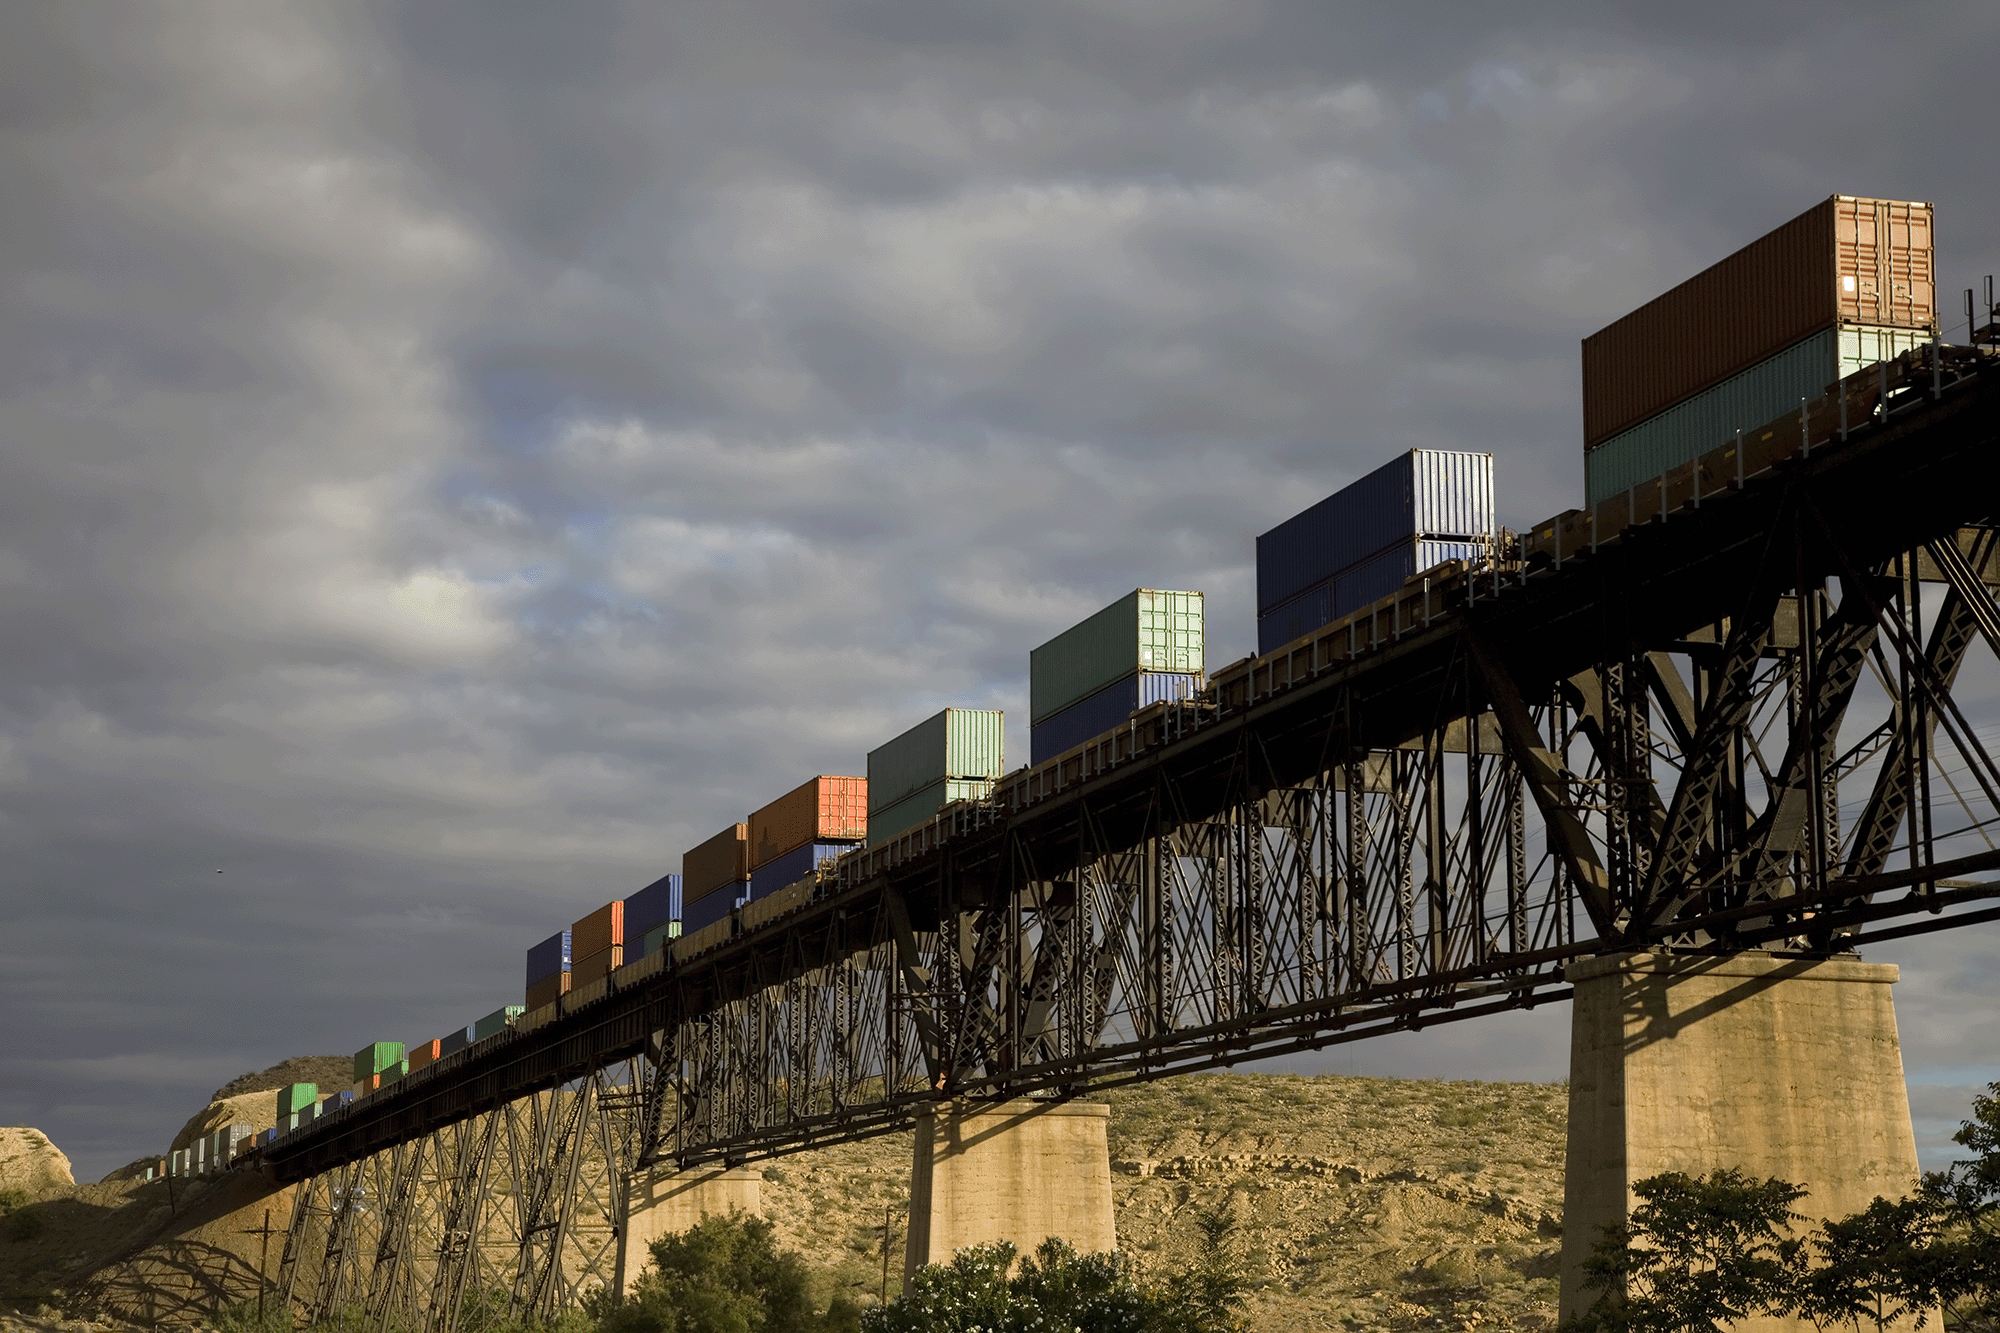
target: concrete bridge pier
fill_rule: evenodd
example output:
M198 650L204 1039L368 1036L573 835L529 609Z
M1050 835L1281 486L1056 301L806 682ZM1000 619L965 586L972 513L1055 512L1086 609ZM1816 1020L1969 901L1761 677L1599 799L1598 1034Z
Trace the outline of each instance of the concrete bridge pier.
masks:
M1107 1134L1108 1106L1078 1102L1054 1103L1020 1099L998 1104L949 1103L921 1116L917 1124L904 1274L906 1285L926 1263L948 1262L956 1249L1005 1238L1026 1255L1051 1235L1065 1239L1082 1252L1106 1251L1116 1247Z
M1596 1298L1581 1288L1580 1264L1600 1235L1598 1225L1622 1219L1634 1202L1631 1183L1668 1170L1697 1174L1732 1166L1757 1179L1779 1176L1811 1191L1796 1209L1815 1218L1848 1215L1879 1197L1904 1196L1920 1178L1891 993L1898 968L1848 959L1808 960L1750 951L1722 957L1647 951L1585 960L1567 969L1574 991L1561 1306L1565 1319ZM1771 1333L1795 1321L1757 1320Z
M762 1172L752 1169L714 1166L675 1173L650 1173L634 1179L627 1203L626 1221L618 1236L618 1268L621 1290L629 1293L650 1260L650 1245L657 1238L690 1230L709 1214L724 1215L739 1211L751 1215L760 1213Z

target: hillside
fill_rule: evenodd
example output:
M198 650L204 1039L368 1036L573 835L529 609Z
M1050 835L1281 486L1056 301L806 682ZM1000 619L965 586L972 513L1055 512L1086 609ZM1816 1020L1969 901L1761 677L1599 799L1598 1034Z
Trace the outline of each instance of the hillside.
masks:
M1254 1286L1248 1321L1254 1331L1541 1328L1553 1324L1566 1104L1561 1086L1290 1076L1211 1075L1186 1077L1107 1094L1118 1237L1143 1275L1164 1275L1191 1257L1198 1212L1221 1208L1237 1225L1229 1245ZM0 1236L0 1311L84 1302L147 1323L176 1324L226 1290L253 1289L258 1228L268 1207L281 1226L290 1203L253 1182L146 1184L118 1178L79 1186L60 1181L53 1144L31 1154L39 1183L29 1222ZM881 1287L884 1222L892 1228L891 1290L898 1276L912 1151L908 1134L806 1152L765 1164L764 1211L816 1271L820 1288L872 1300ZM243 1092L244 1076L189 1122L193 1126L238 1114L264 1091Z

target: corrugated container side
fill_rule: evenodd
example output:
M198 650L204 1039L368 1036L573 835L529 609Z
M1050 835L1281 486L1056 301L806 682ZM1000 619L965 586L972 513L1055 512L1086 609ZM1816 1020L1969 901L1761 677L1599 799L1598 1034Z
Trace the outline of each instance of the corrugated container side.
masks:
M638 940L655 927L680 918L682 903L682 877L678 873L666 875L624 900L623 929L625 943Z
M1449 560L1475 561L1483 557L1485 547L1481 543L1428 540L1404 541L1261 614L1258 620L1258 654L1264 655L1395 592L1408 577Z
M699 898L720 887L748 879L749 868L747 823L737 823L683 853L683 902Z
M869 822L869 844L879 844L922 823L952 801L983 798L990 795L996 782L991 779L943 779L872 815Z
M1587 338L1582 345L1585 446L1592 449L1642 421L1846 319L1857 323L1929 328L1936 325L1930 205L1835 195Z
M607 904L574 923L571 928L572 944L572 970L576 970L576 959L601 952L611 946L624 944L624 902L619 900Z
M1586 454L1586 502L1591 505L1633 487L1656 481L1660 474L1729 442L1737 430L1753 428L1797 409L1802 399L1816 399L1837 379L1929 341L1929 330L1846 326L1817 333L1748 369L1682 401L1607 440Z
M295 1083L280 1089L277 1095L277 1116L281 1118L299 1111L317 1101L318 1094L317 1085L312 1083Z
M608 973L623 963L623 946L613 945L590 955L574 960L572 967L572 981L570 989L574 990Z
M376 1042L364 1047L355 1053L353 1067L357 1081L365 1079L401 1062L404 1055L403 1044L396 1042Z
M945 779L996 779L1004 773L1004 716L1001 711L947 708L867 754L869 812L872 816Z
M746 881L708 894L692 902L685 904L682 925L683 939L724 920L737 905L748 898L750 886Z
M670 940L678 937L682 929L682 923L679 919L658 925L647 931L642 940L641 957L649 957L662 951Z
M479 1018L473 1025L474 1040L481 1040L506 1030L512 1021L525 1012L524 1006L510 1005Z
M1490 534L1495 528L1492 456L1486 453L1412 449L1257 538L1257 597L1260 616L1317 588L1343 571L1373 559L1389 547L1420 537L1469 539Z
M469 1025L465 1028L455 1030L440 1038L442 1055L449 1055L470 1045L473 1040L473 1028ZM568 973L561 973L558 977L566 977ZM566 988L567 982L561 984Z
M803 846L776 858L752 871L748 899L754 901L807 877L817 865L834 859L860 845L858 841L843 841L835 843L814 843Z
M867 815L867 781L866 777L819 775L750 815L748 828L751 872L786 853L813 842L859 841L865 838Z
M1205 597L1198 591L1139 589L1030 651L1030 724L1038 723L1137 671L1201 672L1205 664Z
M526 982L531 985L538 981L569 969L571 962L571 931L564 929L528 949L526 955Z
M1197 673L1161 672L1139 672L1113 684L1030 728L1031 763L1039 764L1127 722L1134 711L1158 702L1190 699L1200 692L1203 677Z
M569 991L573 978L573 973L565 971L542 979L527 986L525 997L525 1008L535 1010L551 1004ZM461 1032L458 1049L469 1043Z
M412 1071L420 1069L440 1058L442 1054L440 1039L433 1039L429 1041L416 1044L410 1047L408 1055L408 1065Z

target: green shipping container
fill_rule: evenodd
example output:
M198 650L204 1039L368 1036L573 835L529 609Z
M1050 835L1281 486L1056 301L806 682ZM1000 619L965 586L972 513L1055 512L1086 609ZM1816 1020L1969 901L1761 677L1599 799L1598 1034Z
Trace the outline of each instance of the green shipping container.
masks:
M311 1109L317 1103L318 1085L311 1083L295 1083L278 1090L277 1119L282 1120L293 1114Z
M873 845L888 840L928 819L951 801L982 798L990 795L995 784L991 779L946 779L930 785L885 810L870 815L868 825L868 842Z
M378 1042L365 1047L355 1053L353 1066L355 1082L361 1082L402 1062L405 1054L404 1044L399 1042Z
M643 958L663 949L668 941L679 938L681 931L681 924L678 920L658 925L645 933L642 943L642 950L639 956Z
M1030 652L1030 721L1036 725L1075 703L1139 671L1201 673L1205 671L1204 600L1202 592L1138 589Z
M380 1071L382 1084L386 1086L392 1082L399 1081L408 1074L408 1063L406 1059L399 1060Z
M996 780L1004 774L1004 714L999 710L947 708L870 752L867 759L868 803L871 830L875 815L944 780Z
M1802 399L1817 399L1837 380L1931 341L1928 330L1848 325L1814 334L1782 352L1619 433L1586 454L1586 503L1593 505L1616 494L1651 483L1656 485L1661 474L1730 442L1738 430L1749 431L1798 410Z
M524 1006L508 1006L478 1019L474 1025L474 1041L480 1040L503 1031L517 1018L525 1012Z

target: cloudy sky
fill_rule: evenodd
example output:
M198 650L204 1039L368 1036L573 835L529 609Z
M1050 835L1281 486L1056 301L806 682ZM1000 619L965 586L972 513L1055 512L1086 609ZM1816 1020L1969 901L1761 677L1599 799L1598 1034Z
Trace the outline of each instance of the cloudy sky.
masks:
M1252 538L1400 449L1423 445L1494 451L1503 520L1520 526L1580 501L1579 338L1834 191L1936 200L1945 291L2000 268L1987 99L2000 10L1985 0L1928 4L1342 4L1191 0L569 4L8 3L0 73L0 1122L42 1127L92 1176L153 1149L223 1080L288 1056L426 1036L514 998L526 943L677 866L680 850L813 773L859 771L868 748L945 704L1004 707L1022 760L1028 648L1134 585L1206 589L1213 666L1253 646ZM1903 963L1908 1070L1931 1129L1957 1119L1969 1086L2000 1075L1996 932L1975 930L1874 955ZM1484 1077L1561 1077L1565 1016L1551 1011L1329 1055L1327 1067Z

